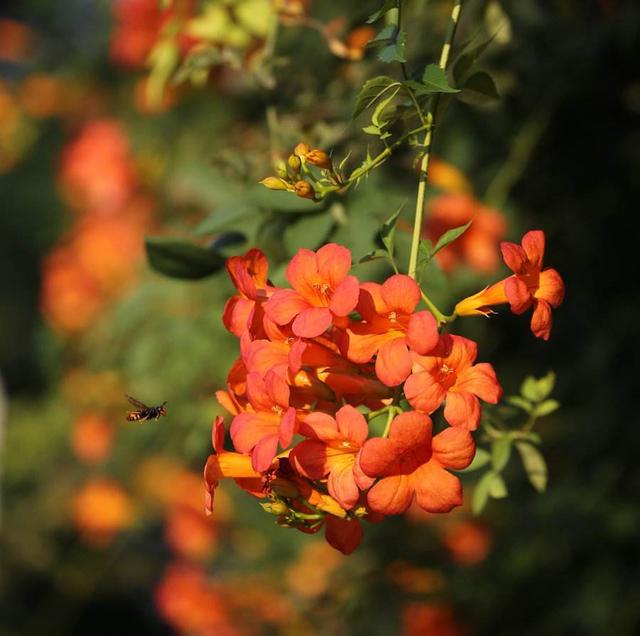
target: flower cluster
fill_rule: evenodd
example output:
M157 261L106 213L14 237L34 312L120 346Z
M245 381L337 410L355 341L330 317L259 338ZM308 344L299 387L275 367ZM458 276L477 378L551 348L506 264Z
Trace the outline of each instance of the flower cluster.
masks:
M257 249L229 259L226 267L237 292L226 304L222 320L229 331L239 338L241 355L229 371L226 390L217 392L218 401L233 417L230 432L234 451L224 449L225 428L219 416L213 426L213 450L204 469L208 509L213 510L215 489L222 478L232 478L246 491L264 500L263 508L277 517L279 524L314 533L325 527L327 542L346 554L354 550L363 538L362 519L376 521L387 515L404 513L414 501L426 512L446 513L462 503L462 483L451 471L466 468L475 456L475 445L471 432L479 426L481 402L497 403L503 393L490 363L476 363L477 345L464 337L440 333L437 321L429 311L420 308L421 290L411 277L396 273L383 283L361 282L351 274L351 253L344 247L329 243L315 252L301 248L285 269L290 288L278 288L269 281L267 257ZM436 433L431 417L444 404L445 427Z

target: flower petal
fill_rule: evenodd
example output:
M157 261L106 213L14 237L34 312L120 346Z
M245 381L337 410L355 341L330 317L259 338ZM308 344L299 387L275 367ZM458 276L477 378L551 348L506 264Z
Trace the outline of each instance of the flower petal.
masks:
M268 392L270 403L270 408L277 405L284 409L289 407L290 393L289 387L282 377L273 371L269 371L265 377L264 384Z
M246 390L249 401L256 411L270 411L274 404L272 396L268 390L262 375L256 372L247 373L247 388Z
M433 437L432 444L433 456L442 466L458 470L466 468L471 462L475 454L475 443L471 434L469 431L459 427L449 427Z
M488 363L479 363L469 368L459 375L456 384L456 391L466 391L474 394L485 401L493 404L497 403L502 395L502 389L498 381L492 365Z
M550 305L544 300L540 299L535 301L535 306L531 321L531 327L532 331L535 336L544 340L549 340L552 326L552 314Z
M355 480L353 468L355 461L355 454L344 454L339 462L332 462L331 470L327 484L328 491L331 496L339 502L341 506L347 510L352 508L357 502L360 496L360 492Z
M327 446L322 442L318 440L303 440L294 447L289 456L289 460L294 468L299 474L312 480L316 480L323 479L329 471L329 467L327 461Z
M354 518L350 519L341 519L331 515L327 517L325 536L326 540L331 546L345 555L349 555L359 546L362 541L364 534L360 521Z
M526 233L522 238L522 246L527 256L529 262L535 270L540 271L542 267L545 249L545 235L543 231L539 230L533 230Z
M500 247L505 264L516 274L522 274L526 273L527 267L527 256L524 250L521 246L511 242L501 242Z
M398 475L394 476L385 477L376 483L367 493L367 502L372 511L388 515L395 514L400 514L406 511L410 505L413 498L414 492L411 486L411 477L407 475Z
M412 360L407 347L405 338L401 337L389 341L383 344L379 350L376 360L375 367L377 377L387 386L396 386L402 383L411 372L412 364Z
M417 283L413 279L406 275L400 274L396 274L387 279L382 285L381 290L382 297L387 307L387 311L397 311L407 314L411 314L419 303L420 299L420 289Z
M332 325L332 318L331 311L326 307L313 307L305 309L298 314L294 320L292 326L292 330L295 335L299 337L313 338L321 335Z
M274 437L277 444L279 427L279 421L275 416L271 417L256 413L246 412L235 416L232 422L230 432L234 447L241 453L250 453L255 446L265 437L270 436Z
M359 284L358 279L354 276L347 276L335 289L329 303L329 307L334 314L338 316L346 316L354 310L358 302L359 296Z
M446 395L446 391L433 377L430 373L425 371L412 374L407 379L404 385L404 390L406 398L413 407L428 414L432 413L440 406Z
M311 302L316 297L314 283L318 281L318 270L316 257L315 253L307 249L301 248L293 257L287 266L285 274L288 281L296 292Z
M320 411L314 411L307 415L302 422L300 429L301 434L311 438L320 440L324 442L334 441L340 438L340 434L338 430L338 426L335 419L328 414Z
M343 246L334 243L330 243L317 250L316 255L318 273L321 279L328 282L334 289L338 287L345 278L351 268L351 253L349 249Z
M432 460L419 468L413 475L413 484L415 489L417 503L425 511L433 513L445 513L462 504L462 486L458 478L445 470L437 461Z
M254 313L255 301L246 299L238 296L232 296L226 303L223 311L222 320L226 329L238 337L240 337L246 332Z
M269 469L277 453L278 439L277 435L268 435L258 442L252 452L252 467L259 472L264 472Z
M531 294L525 282L517 276L513 276L506 279L504 283L504 292L513 313L517 315L521 314L531 306L532 300Z
M428 311L421 311L414 314L410 317L406 334L408 343L412 350L422 355L429 353L438 343L439 339L438 326L437 322L433 315Z
M225 427L224 428L223 418L220 416L216 416L212 428L212 444L213 448L216 452L220 452L224 450Z
M565 287L564 282L560 275L555 269L549 268L540 273L538 287L534 295L537 298L547 301L552 307L556 308L563 302L565 293Z
M282 289L275 292L264 305L264 310L266 315L270 320L279 325L285 325L292 321L298 314L311 306L299 293L293 290L286 289Z
M297 431L296 409L293 407L289 407L280 420L279 435L280 446L284 449L288 448L291 444L294 436Z
M459 426L468 430L476 430L480 420L480 406L478 398L471 393L464 391L449 391L447 394L444 412L444 416L447 422L452 426Z
M362 445L368 436L369 429L365 417L355 408L349 405L345 405L336 412L336 421L340 434L347 440L351 442L358 447Z

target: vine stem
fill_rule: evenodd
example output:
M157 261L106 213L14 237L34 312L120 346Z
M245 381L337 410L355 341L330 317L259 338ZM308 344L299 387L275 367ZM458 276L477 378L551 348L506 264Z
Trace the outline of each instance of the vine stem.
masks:
M436 93L433 98L425 120L429 126L425 134L423 143L424 151L420 164L418 187L416 199L416 205L408 271L408 275L415 280L418 260L419 247L424 214L426 188L435 120L440 94ZM444 70L446 69L462 8L462 0L454 0L447 30L438 65Z

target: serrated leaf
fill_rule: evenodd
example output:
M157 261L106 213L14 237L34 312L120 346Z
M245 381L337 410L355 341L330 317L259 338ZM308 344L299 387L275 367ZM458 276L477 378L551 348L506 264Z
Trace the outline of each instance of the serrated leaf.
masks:
M304 248L312 250L320 246L325 240L334 224L334 219L329 213L326 212L315 215L305 215L295 222L288 225L284 233L284 241L290 255L295 254L299 248Z
M498 474L494 473L489 473L492 477L489 482L488 487L488 494L493 498L498 499L505 498L508 493L506 483L502 476Z
M380 61L387 63L391 63L395 62L404 63L406 62L404 55L406 44L406 33L403 31L399 31L394 41L391 42L379 50L377 56Z
M394 251L394 244L396 224L403 206L399 206L401 207L385 221L382 226L380 232L380 237L391 259L393 259Z
M354 119L365 110L375 103L383 94L393 86L401 84L396 80L385 75L372 78L365 83L356 98L352 115Z
M434 247L432 251L432 257L445 247L450 244L462 235L471 225L472 221L470 221L462 226L450 229L442 235L439 238Z
M528 413L531 413L533 410L533 405L530 401L523 398L519 396L510 396L506 398L507 402L523 410Z
M427 66L423 73L421 83L425 88L425 92L442 93L456 93L460 91L450 85L445 70L440 67L439 65L434 63Z
M472 472L479 469L483 467L489 463L491 459L491 454L486 450L482 448L477 448L474 458L471 463L468 467L457 472L467 473L468 472Z
M523 465L529 480L533 487L539 492L545 492L548 478L548 472L546 462L543 456L533 445L526 442L516 442L516 447L521 457Z
M145 247L149 264L155 270L164 275L175 278L197 280L213 274L223 268L225 263L225 257L209 249L176 239L159 237L146 237L145 242Z
M475 515L479 514L484 508L488 500L490 483L493 477L493 473L488 472L480 479L474 489L472 501L472 510Z
M457 96L458 99L466 103L480 106L496 102L500 99L494 80L487 72L478 72L471 76L464 84L462 90Z
M506 435L504 435L492 442L491 458L494 471L498 473L502 471L508 462L511 452L512 440Z
M554 412L560 407L560 403L557 400L551 399L544 401L537 405L535 409L535 413L536 417L543 417L548 415Z
M196 235L212 234L217 233L222 230L231 228L236 229L242 229L237 226L241 222L247 222L250 218L258 216L260 213L259 207L248 204L234 204L221 207L213 212L198 225L195 230Z
M392 9L396 8L398 0L385 0L384 4L380 9L373 13L367 18L366 22L370 24L376 21L382 17L388 12Z

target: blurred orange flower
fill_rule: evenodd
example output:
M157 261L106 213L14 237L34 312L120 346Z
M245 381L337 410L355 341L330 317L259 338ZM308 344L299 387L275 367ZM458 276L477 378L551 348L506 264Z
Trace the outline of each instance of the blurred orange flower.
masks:
M104 478L94 478L83 485L74 497L71 503L71 511L73 523L80 534L89 544L101 547L109 545L119 531L129 526L134 518L133 506L130 498L121 486L116 481Z
M405 605L402 613L403 627L402 636L462 636L464 631L458 622L452 608L447 605L441 604L418 602L413 602Z
M175 551L177 555L189 560L201 560L211 556L216 547L217 542L218 528L204 512L201 504L197 510L187 505L177 506L169 512L165 527L165 538L170 547Z
M114 429L108 418L95 412L87 411L75 419L71 434L71 442L74 453L78 459L90 464L100 463L107 458L110 452L114 436Z
M491 535L488 529L477 522L469 521L459 521L445 526L443 529L443 543L450 552L455 562L461 565L473 565L482 562L487 556L491 547Z
M0 60L8 62L18 62L24 59L27 55L33 42L34 33L27 25L15 20L5 18L0 20Z

